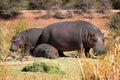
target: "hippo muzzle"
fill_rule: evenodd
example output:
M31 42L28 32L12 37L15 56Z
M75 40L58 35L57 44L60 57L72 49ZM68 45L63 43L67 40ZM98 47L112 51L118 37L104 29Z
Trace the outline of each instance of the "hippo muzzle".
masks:
M93 53L96 55L94 56L100 55L107 52L106 51L106 50L104 46L104 42L99 42L98 44L97 42L93 48Z
M12 44L9 50L13 52L16 52L17 51L19 47L14 44Z

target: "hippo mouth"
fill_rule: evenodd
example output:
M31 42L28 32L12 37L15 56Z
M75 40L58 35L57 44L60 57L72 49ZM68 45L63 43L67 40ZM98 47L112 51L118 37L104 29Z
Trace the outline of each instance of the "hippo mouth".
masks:
M104 52L106 51L94 51L93 49L93 52L95 56L99 56L106 53Z
M89 52L90 56L93 58L97 59L98 57L95 52L94 52L92 48L91 48Z
M91 48L89 52L90 56L95 59L99 58L100 55L105 54L105 52L98 52L93 50L95 49Z
M18 51L18 48L16 47L10 47L10 49L9 50L13 52L14 52Z
M16 50L10 49L10 51L15 52L19 50Z
M106 53L106 50L104 46L103 46L97 45L99 46L94 46L93 48L93 52L95 56L96 56Z

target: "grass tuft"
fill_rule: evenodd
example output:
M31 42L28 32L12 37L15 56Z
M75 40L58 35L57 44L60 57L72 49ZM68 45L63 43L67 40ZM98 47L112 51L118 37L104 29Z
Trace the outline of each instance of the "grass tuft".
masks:
M35 62L32 64L30 64L26 66L22 69L22 71L31 72L40 72L45 73L54 74L63 75L65 73L59 69L59 67L54 64L51 65L51 63L39 62Z

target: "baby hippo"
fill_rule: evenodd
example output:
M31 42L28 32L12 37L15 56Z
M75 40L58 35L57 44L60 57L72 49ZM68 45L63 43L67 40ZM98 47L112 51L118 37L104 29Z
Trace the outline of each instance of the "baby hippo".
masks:
M51 59L55 59L59 57L58 50L54 47L48 44L41 44L37 46L33 52L32 56L33 55L35 57L43 57Z

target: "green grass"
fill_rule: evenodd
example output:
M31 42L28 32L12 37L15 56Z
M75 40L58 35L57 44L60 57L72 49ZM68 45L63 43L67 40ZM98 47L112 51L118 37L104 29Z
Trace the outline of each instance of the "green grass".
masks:
M46 62L35 62L33 63L28 65L23 68L22 71L27 72L37 72L46 73L59 75L63 75L64 73L64 72L60 70L58 65L54 63Z
M80 73L78 61L76 58L60 58L56 59L52 59L54 60L46 59L40 59L35 62L40 63L44 63L48 66L50 66L48 71L47 73L45 72L35 71L37 72L29 72L31 71L27 72L24 72L22 71L24 67L25 68L27 65L28 67L28 64L25 65L9 66L7 66L7 76L11 76L12 77L17 76L21 76L26 77L24 76L29 75L29 77L33 75L39 77L37 76L42 75L46 76L45 75L49 76L53 76L59 78L63 77L66 78L72 77L73 78L78 78L79 80L80 76ZM2 74L1 70L0 72L1 72L0 74ZM81 60L84 61L84 60L85 59ZM33 64L29 64L30 65L31 65Z

